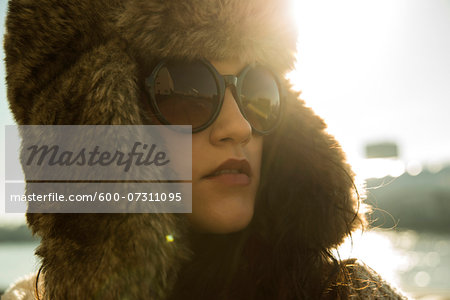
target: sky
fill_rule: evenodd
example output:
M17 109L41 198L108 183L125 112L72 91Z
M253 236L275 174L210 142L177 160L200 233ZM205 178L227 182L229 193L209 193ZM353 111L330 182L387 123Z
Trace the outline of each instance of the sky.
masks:
M296 69L290 76L295 88L302 91L302 98L328 123L328 130L341 143L356 171L365 177L372 172L373 165L364 164L364 146L368 143L389 141L396 142L399 147L399 159L406 167L412 164L437 165L450 162L450 0L329 0L293 1L292 13L299 26L298 57ZM3 59L4 55L2 48L0 67L0 125L15 124L7 106ZM0 130L0 166L2 170L0 186L1 201L0 220L8 218L2 213L4 197L4 130ZM0 0L0 29L3 33L6 11L6 0Z
M298 21L299 30L297 70L294 76L296 88L302 90L305 102L327 121L330 133L334 133L352 159L363 157L365 143L382 141L393 141L399 143L400 159L406 162L416 161L424 164L450 162L450 0L379 0L375 1L359 0L346 1L318 0L314 1L298 1L293 13Z

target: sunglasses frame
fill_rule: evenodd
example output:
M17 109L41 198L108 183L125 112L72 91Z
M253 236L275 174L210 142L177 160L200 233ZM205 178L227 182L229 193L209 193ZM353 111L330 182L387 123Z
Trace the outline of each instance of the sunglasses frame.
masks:
M221 111L224 100L226 88L230 87L232 93L242 115L251 126L253 131L261 135L266 135L274 131L281 121L284 104L284 93L278 77L269 69L260 65L248 65L236 75L221 75L216 69L207 59L201 59L195 62L201 62L208 70L212 75L216 83L217 90L219 97L219 102L215 111L206 123L198 127L192 129L192 133L197 133L209 127L217 118ZM271 74L277 86L280 99L280 106L277 120L271 128L267 130L259 130L255 128L245 114L240 96L243 81L246 75L251 69L256 67L262 67ZM159 109L156 99L155 92L155 86L156 78L161 68L169 62L168 60L163 60L156 65L150 76L145 79L145 85L150 97L151 106L156 116L161 123L167 125L173 125L164 116ZM184 63L186 61L179 60Z

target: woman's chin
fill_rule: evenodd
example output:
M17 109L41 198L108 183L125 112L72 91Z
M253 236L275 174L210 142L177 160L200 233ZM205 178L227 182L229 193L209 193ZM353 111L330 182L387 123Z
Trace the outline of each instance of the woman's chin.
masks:
M199 232L206 233L225 234L240 231L247 227L253 216L253 207L245 207L237 209L231 209L224 211L214 212L216 211L203 212L199 210L195 211L193 207L193 213L187 215L188 218L194 230Z

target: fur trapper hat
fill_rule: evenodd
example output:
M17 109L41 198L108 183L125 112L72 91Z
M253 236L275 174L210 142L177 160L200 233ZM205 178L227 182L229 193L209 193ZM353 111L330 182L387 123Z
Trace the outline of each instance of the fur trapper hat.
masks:
M268 66L282 76L293 68L296 45L296 29L289 12L289 1L264 0L48 0L10 0L6 26L5 42L8 97L11 109L18 124L39 124L48 125L79 124L134 125L146 123L146 118L141 108L140 76L162 58L204 58L212 60L238 59L248 62L257 62ZM169 295L183 261L189 259L190 251L183 238L187 226L183 220L171 214L90 215L68 214L27 214L29 226L43 240L36 253L42 258L45 298L53 299L164 299ZM323 249L336 246L358 225L357 202L353 190L352 173L337 142L325 132L325 124L299 98L299 93L288 91L284 119L274 134L265 138L263 171L267 174L262 180L253 228L268 239L277 238L279 250L302 244L312 248ZM166 243L165 236L170 233L176 237L174 242ZM284 87L289 90L289 83L283 80ZM278 196L289 194L284 200Z

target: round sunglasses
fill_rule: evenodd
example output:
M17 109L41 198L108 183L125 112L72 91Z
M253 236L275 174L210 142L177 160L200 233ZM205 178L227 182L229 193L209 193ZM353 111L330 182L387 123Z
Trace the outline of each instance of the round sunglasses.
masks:
M180 61L161 61L145 81L146 88L150 96L151 105L158 119L162 124L173 125L191 125L193 133L199 132L205 129L215 121L220 112L224 99L226 87L229 87L236 101L241 113L251 126L254 132L265 135L274 130L279 122L282 108L282 89L278 78L270 70L258 65L248 65L237 75L221 75L208 60Z

